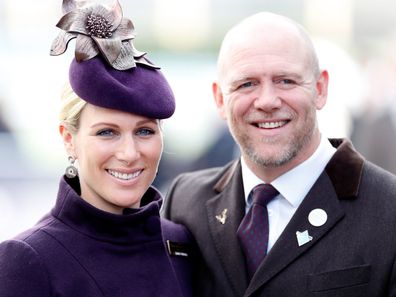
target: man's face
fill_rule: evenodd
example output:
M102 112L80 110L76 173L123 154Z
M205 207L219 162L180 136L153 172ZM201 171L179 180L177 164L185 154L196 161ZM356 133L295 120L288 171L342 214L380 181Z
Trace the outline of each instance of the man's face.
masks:
M242 45L233 47L226 53L220 77L220 85L214 87L216 102L222 115L226 118L232 134L240 147L245 160L251 168L259 168L255 171L265 170L268 174L265 178L275 177L304 161L313 153L319 143L320 137L316 119L316 110L322 108L326 99L324 87L327 89L327 73L315 74L313 70L312 59L305 44L293 36L289 37L281 34L271 37L261 38L257 36L253 38L246 38Z

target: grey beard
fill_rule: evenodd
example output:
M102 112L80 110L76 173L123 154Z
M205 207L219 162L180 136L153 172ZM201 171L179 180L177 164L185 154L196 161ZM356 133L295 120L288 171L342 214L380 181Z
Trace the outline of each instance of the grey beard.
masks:
M245 153L249 159L258 165L262 167L269 168L275 168L283 165L287 163L296 157L302 146L300 145L298 146L293 146L292 149L283 152L278 156L274 158L265 158L261 156L251 147L250 146L244 149Z
M303 148L310 143L315 128L309 130L304 134L302 139L298 139L294 138L294 139L290 141L290 146L285 148L285 150L279 152L276 156L267 158L265 156L261 156L255 149L253 145L248 143L248 140L245 139L245 144L248 144L243 148L241 147L248 158L258 165L265 168L274 168L279 167L289 162L294 159Z

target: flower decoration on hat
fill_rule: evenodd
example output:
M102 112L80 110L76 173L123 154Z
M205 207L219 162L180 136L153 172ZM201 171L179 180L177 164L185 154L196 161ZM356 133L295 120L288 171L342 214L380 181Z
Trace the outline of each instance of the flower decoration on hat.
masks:
M123 18L122 10L118 0L111 6L107 6L89 1L69 0L63 0L62 9L64 14L56 26L63 30L52 43L50 55L62 55L67 49L69 42L76 37L75 57L77 62L88 60L100 54L101 54L112 67L118 70L124 70L136 67L136 63L143 64L149 67L159 69L144 57L146 53L138 51L132 44L132 39L134 39L134 26L131 20Z

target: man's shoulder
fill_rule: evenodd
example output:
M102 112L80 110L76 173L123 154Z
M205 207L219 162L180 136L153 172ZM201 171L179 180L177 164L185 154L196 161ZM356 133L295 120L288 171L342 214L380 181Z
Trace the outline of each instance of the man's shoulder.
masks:
M375 186L376 188L387 189L387 191L393 193L391 194L396 194L396 175L366 160L364 164L364 169L362 175L362 185L366 184L369 186Z
M199 206L204 205L208 200L218 194L218 190L215 186L228 175L231 167L236 165L236 160L229 163L222 167L218 167L200 170L198 171L184 173L180 175L174 180L169 189L165 198L163 207L161 211L164 217L173 219L179 215L183 216L193 210L195 215L199 216L203 215L204 208Z
M224 166L219 167L215 167L188 172L183 173L177 176L173 182L173 186L176 185L180 186L185 184L186 185L200 186L209 185L213 185L217 183L221 178L236 161L236 160L230 162Z

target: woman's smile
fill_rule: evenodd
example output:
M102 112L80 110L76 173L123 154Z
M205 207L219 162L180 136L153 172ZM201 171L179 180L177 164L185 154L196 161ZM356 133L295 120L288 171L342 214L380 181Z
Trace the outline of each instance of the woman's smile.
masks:
M143 171L143 169L136 170L130 173L123 172L114 170L107 169L106 171L112 176L118 179L122 180L126 180L126 181L134 179L138 177Z

